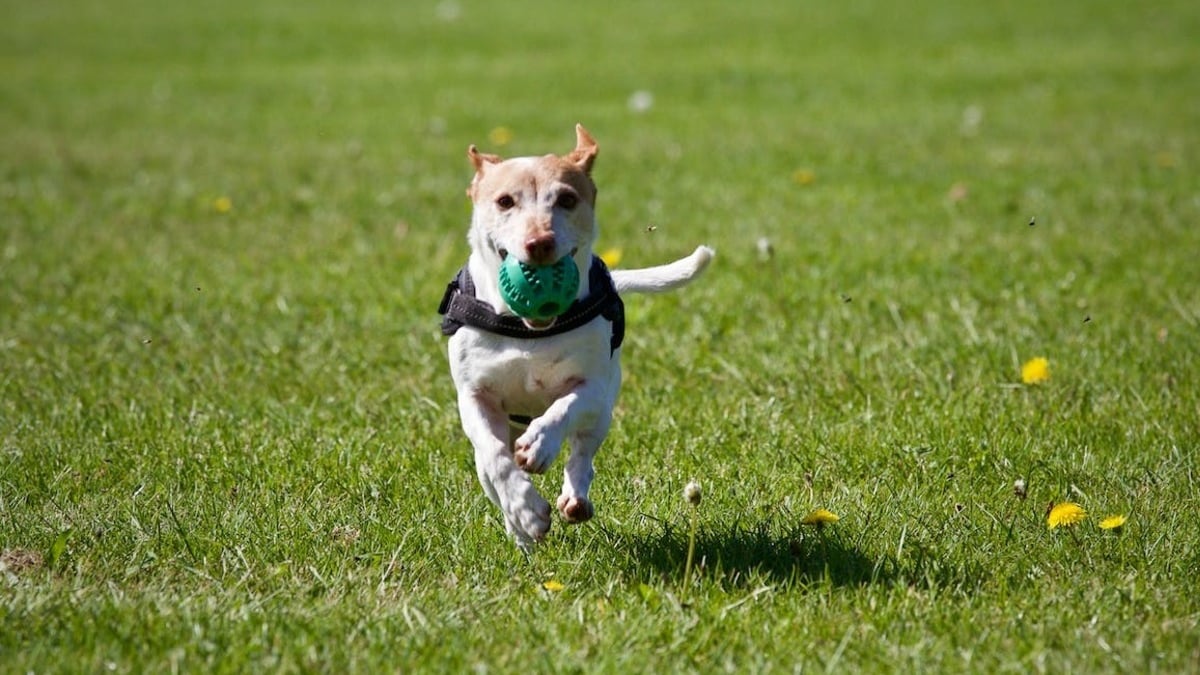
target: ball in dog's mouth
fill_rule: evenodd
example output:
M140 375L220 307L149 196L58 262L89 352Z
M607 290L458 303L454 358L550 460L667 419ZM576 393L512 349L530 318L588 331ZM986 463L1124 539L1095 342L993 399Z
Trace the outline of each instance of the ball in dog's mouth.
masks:
M535 330L546 330L553 326L557 321L557 316L548 320L541 321L522 318L522 322L529 328Z
M579 271L571 255L567 255L550 265L535 266L523 263L511 255L504 258L499 273L499 290L506 305L531 328L536 330L549 328L558 316L566 312L575 300L579 287Z

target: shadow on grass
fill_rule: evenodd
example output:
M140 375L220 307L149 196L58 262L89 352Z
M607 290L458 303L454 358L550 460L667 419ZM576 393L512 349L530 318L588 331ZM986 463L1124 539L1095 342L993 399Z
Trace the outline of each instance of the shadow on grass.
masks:
M828 583L839 586L850 586L892 582L897 577L894 562L887 556L873 560L850 543L834 528L803 528L780 533L765 524L748 529L736 526L723 529L702 528L697 535L695 556L697 574L735 585L755 581L782 585ZM687 531L665 526L659 533L630 536L621 546L629 553L630 572L638 574L652 573L667 578L682 578L688 542Z

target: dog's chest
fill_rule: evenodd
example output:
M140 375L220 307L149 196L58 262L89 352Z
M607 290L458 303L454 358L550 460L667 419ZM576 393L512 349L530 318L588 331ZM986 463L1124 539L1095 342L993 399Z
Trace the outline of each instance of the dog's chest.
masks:
M586 381L586 371L581 364L568 356L559 354L547 359L522 359L518 357L502 361L491 377L493 391L500 395L506 410L515 413L539 413L553 402Z
M612 369L619 368L616 356L610 350L606 336L590 325L570 333L539 340L515 340L477 332L471 329L462 330L452 338L450 348L452 374L457 383L486 391L497 398L508 413L539 415L554 401L575 389L586 381L597 379L608 380Z

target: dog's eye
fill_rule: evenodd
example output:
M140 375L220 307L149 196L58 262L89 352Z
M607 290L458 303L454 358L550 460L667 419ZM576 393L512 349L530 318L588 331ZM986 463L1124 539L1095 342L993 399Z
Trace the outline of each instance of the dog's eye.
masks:
M498 197L495 201L495 203L500 210L504 211L513 208L515 205L515 200L511 195L505 194Z
M559 195L556 201L556 206L568 210L574 209L578 203L578 196L570 192L564 192Z

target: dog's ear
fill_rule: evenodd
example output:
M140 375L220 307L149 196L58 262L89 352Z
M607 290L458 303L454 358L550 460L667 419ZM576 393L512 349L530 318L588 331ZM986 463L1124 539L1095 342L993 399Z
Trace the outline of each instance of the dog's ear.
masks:
M484 164L496 164L504 161L500 156L492 154L480 153L473 143L468 149L467 154L473 165L477 174L482 173Z
M589 133L580 123L575 126L577 140L575 149L566 155L565 159L579 167L589 175L598 153L598 145Z
M474 144L471 144L468 149L467 154L473 165L475 170L475 175L472 180L471 184L466 191L468 196L474 199L474 190L482 175L485 164L498 164L504 160L498 155L484 153L480 153Z

